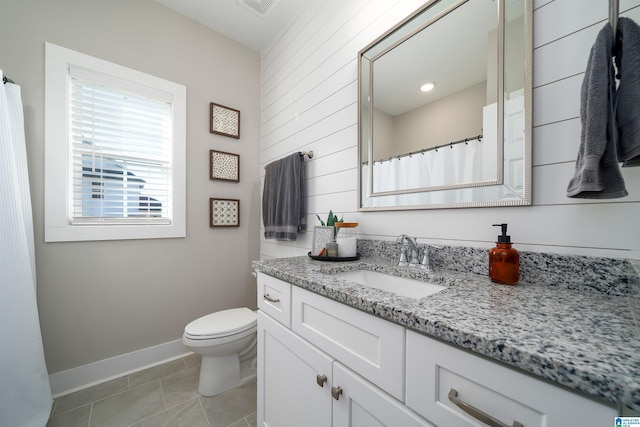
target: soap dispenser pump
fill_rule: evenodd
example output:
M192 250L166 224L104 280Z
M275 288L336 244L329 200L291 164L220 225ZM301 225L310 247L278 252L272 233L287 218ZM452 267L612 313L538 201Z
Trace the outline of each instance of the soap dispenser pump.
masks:
M518 251L512 248L512 244L510 238L507 234L507 223L492 225L501 227L502 233L498 237L495 248L492 248L489 252L489 276L491 281L502 284L511 285L517 284L519 280L519 255Z

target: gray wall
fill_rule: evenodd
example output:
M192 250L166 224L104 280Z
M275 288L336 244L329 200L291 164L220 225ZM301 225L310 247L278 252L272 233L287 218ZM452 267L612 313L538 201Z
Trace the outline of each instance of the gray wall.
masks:
M3 3L0 14L0 68L22 88L35 229L38 284L38 302L47 364L50 374L181 338L184 326L197 317L217 310L240 306L255 308L255 282L251 274L250 261L259 257L259 192L260 54L165 8L150 0L26 0ZM182 84L187 87L187 238L169 239L95 242L44 243L44 41L49 42ZM241 139L237 140L209 133L209 105L212 101L241 110ZM241 211L240 228L210 229L208 221L208 197L240 198ZM233 152L241 155L241 181L237 184L209 180L209 149Z

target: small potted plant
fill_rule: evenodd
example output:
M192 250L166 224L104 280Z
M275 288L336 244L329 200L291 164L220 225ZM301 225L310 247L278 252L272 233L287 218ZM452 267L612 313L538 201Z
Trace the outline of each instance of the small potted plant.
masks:
M335 227L335 223L337 222L341 222L343 221L343 217L339 219L338 219L337 215L335 215L330 209L326 223L322 220L318 214L316 214L316 216L320 222L322 226L333 226L334 228L334 239L335 239L337 232L337 228Z
M323 250L323 255L325 254L329 257L338 257L338 246L336 242L336 237L338 229L335 227L335 223L342 221L342 219L338 220L338 218L331 209L326 222L322 220L317 213L316 216L320 222L323 227L333 227L333 241L326 244L326 251Z

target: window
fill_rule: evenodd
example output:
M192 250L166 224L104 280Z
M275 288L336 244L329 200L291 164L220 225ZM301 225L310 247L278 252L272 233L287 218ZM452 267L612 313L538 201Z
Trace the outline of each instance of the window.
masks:
M45 200L45 241L101 240L185 237L185 151L186 87L48 43L46 47Z

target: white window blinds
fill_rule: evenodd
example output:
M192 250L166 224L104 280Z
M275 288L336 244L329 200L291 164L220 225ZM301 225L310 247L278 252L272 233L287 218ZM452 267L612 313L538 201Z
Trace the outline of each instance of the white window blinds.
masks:
M70 71L70 124L71 204L70 209L71 223L75 225L118 224L171 223L172 190L171 185L172 166L171 162L172 154L171 103L166 93L104 75L72 67Z

